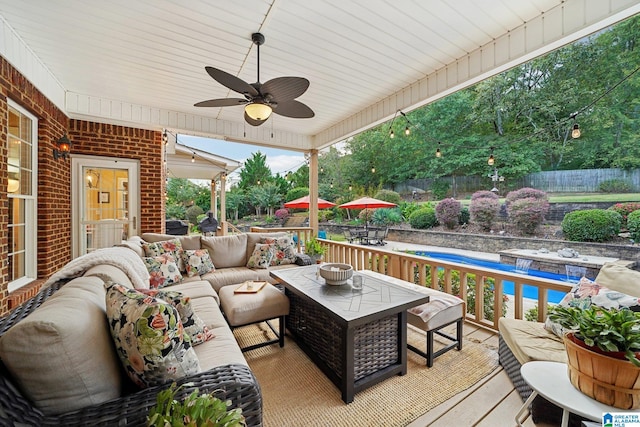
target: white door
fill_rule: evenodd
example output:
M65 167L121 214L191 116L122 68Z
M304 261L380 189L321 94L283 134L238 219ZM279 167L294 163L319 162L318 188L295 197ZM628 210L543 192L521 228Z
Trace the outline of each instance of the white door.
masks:
M100 248L110 247L138 233L139 227L139 161L104 157L72 156L72 204L73 208L72 219L72 254L74 258Z

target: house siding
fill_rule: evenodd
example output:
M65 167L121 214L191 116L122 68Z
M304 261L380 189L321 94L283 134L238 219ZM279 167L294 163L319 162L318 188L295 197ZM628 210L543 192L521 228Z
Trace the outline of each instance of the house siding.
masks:
M1 56L0 58L0 230L8 230L7 164L8 98L22 107L38 118L37 252L38 256L37 271L37 281L12 293L8 294L8 237L6 231L0 235L0 315L21 304L36 293L47 278L71 259L71 173L69 160L54 160L52 156L55 141L66 132L73 143L72 154L117 157L139 160L140 164L140 232L162 232L164 228L165 201L163 196L165 181L161 132L80 120L70 119Z

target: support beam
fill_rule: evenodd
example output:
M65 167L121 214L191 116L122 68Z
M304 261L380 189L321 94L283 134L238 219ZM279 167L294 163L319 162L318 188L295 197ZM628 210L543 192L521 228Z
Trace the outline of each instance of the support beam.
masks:
M227 176L226 173L220 174L220 189L221 187L220 196L220 222L222 230L222 234L224 235L227 233L226 218L226 180Z
M318 232L318 155L318 150L310 150L309 169L309 199L310 203L309 210L309 227L312 228L314 236L317 236Z

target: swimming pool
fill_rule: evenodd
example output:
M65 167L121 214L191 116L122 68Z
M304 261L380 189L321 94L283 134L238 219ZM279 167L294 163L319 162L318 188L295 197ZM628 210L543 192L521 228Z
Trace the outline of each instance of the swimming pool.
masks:
M457 254L423 251L415 251L415 255L431 258L493 269L501 271L512 272L516 272L515 266L507 264L459 255ZM567 275L563 275L547 272L529 269L526 273L517 270L517 273L526 274L530 276L557 280L570 283L575 282L580 279L576 277L567 277ZM527 285L523 285L523 297L537 300L538 295L538 291L537 287ZM553 290L548 290L548 301L551 303L559 303L565 295L565 292ZM503 283L503 292L508 295L514 295L514 282L505 280Z

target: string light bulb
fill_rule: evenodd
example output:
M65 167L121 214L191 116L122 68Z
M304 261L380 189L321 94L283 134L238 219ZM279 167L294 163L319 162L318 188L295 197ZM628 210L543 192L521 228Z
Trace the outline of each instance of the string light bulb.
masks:
M375 166L372 166L371 169L371 173L375 173L376 171Z
M166 129L163 130L162 140L165 145L168 143L168 135Z
M442 153L440 148L441 142L438 142L438 146L435 154L436 158L440 158L442 157Z
M195 163L195 154L192 154L191 162L194 163Z
M494 147L491 147L491 153L489 157L487 162L490 166L494 165L495 161L494 154L493 156Z
M410 129L408 125L405 128L405 135L408 136L409 136L411 132L410 133Z
M348 191L352 191L353 189L352 185L349 185L348 189L350 190Z
M571 135L573 139L576 139L580 137L581 136L581 132L578 123L574 122L574 123Z
M393 129L390 131L390 132L389 136L392 140L395 136Z

